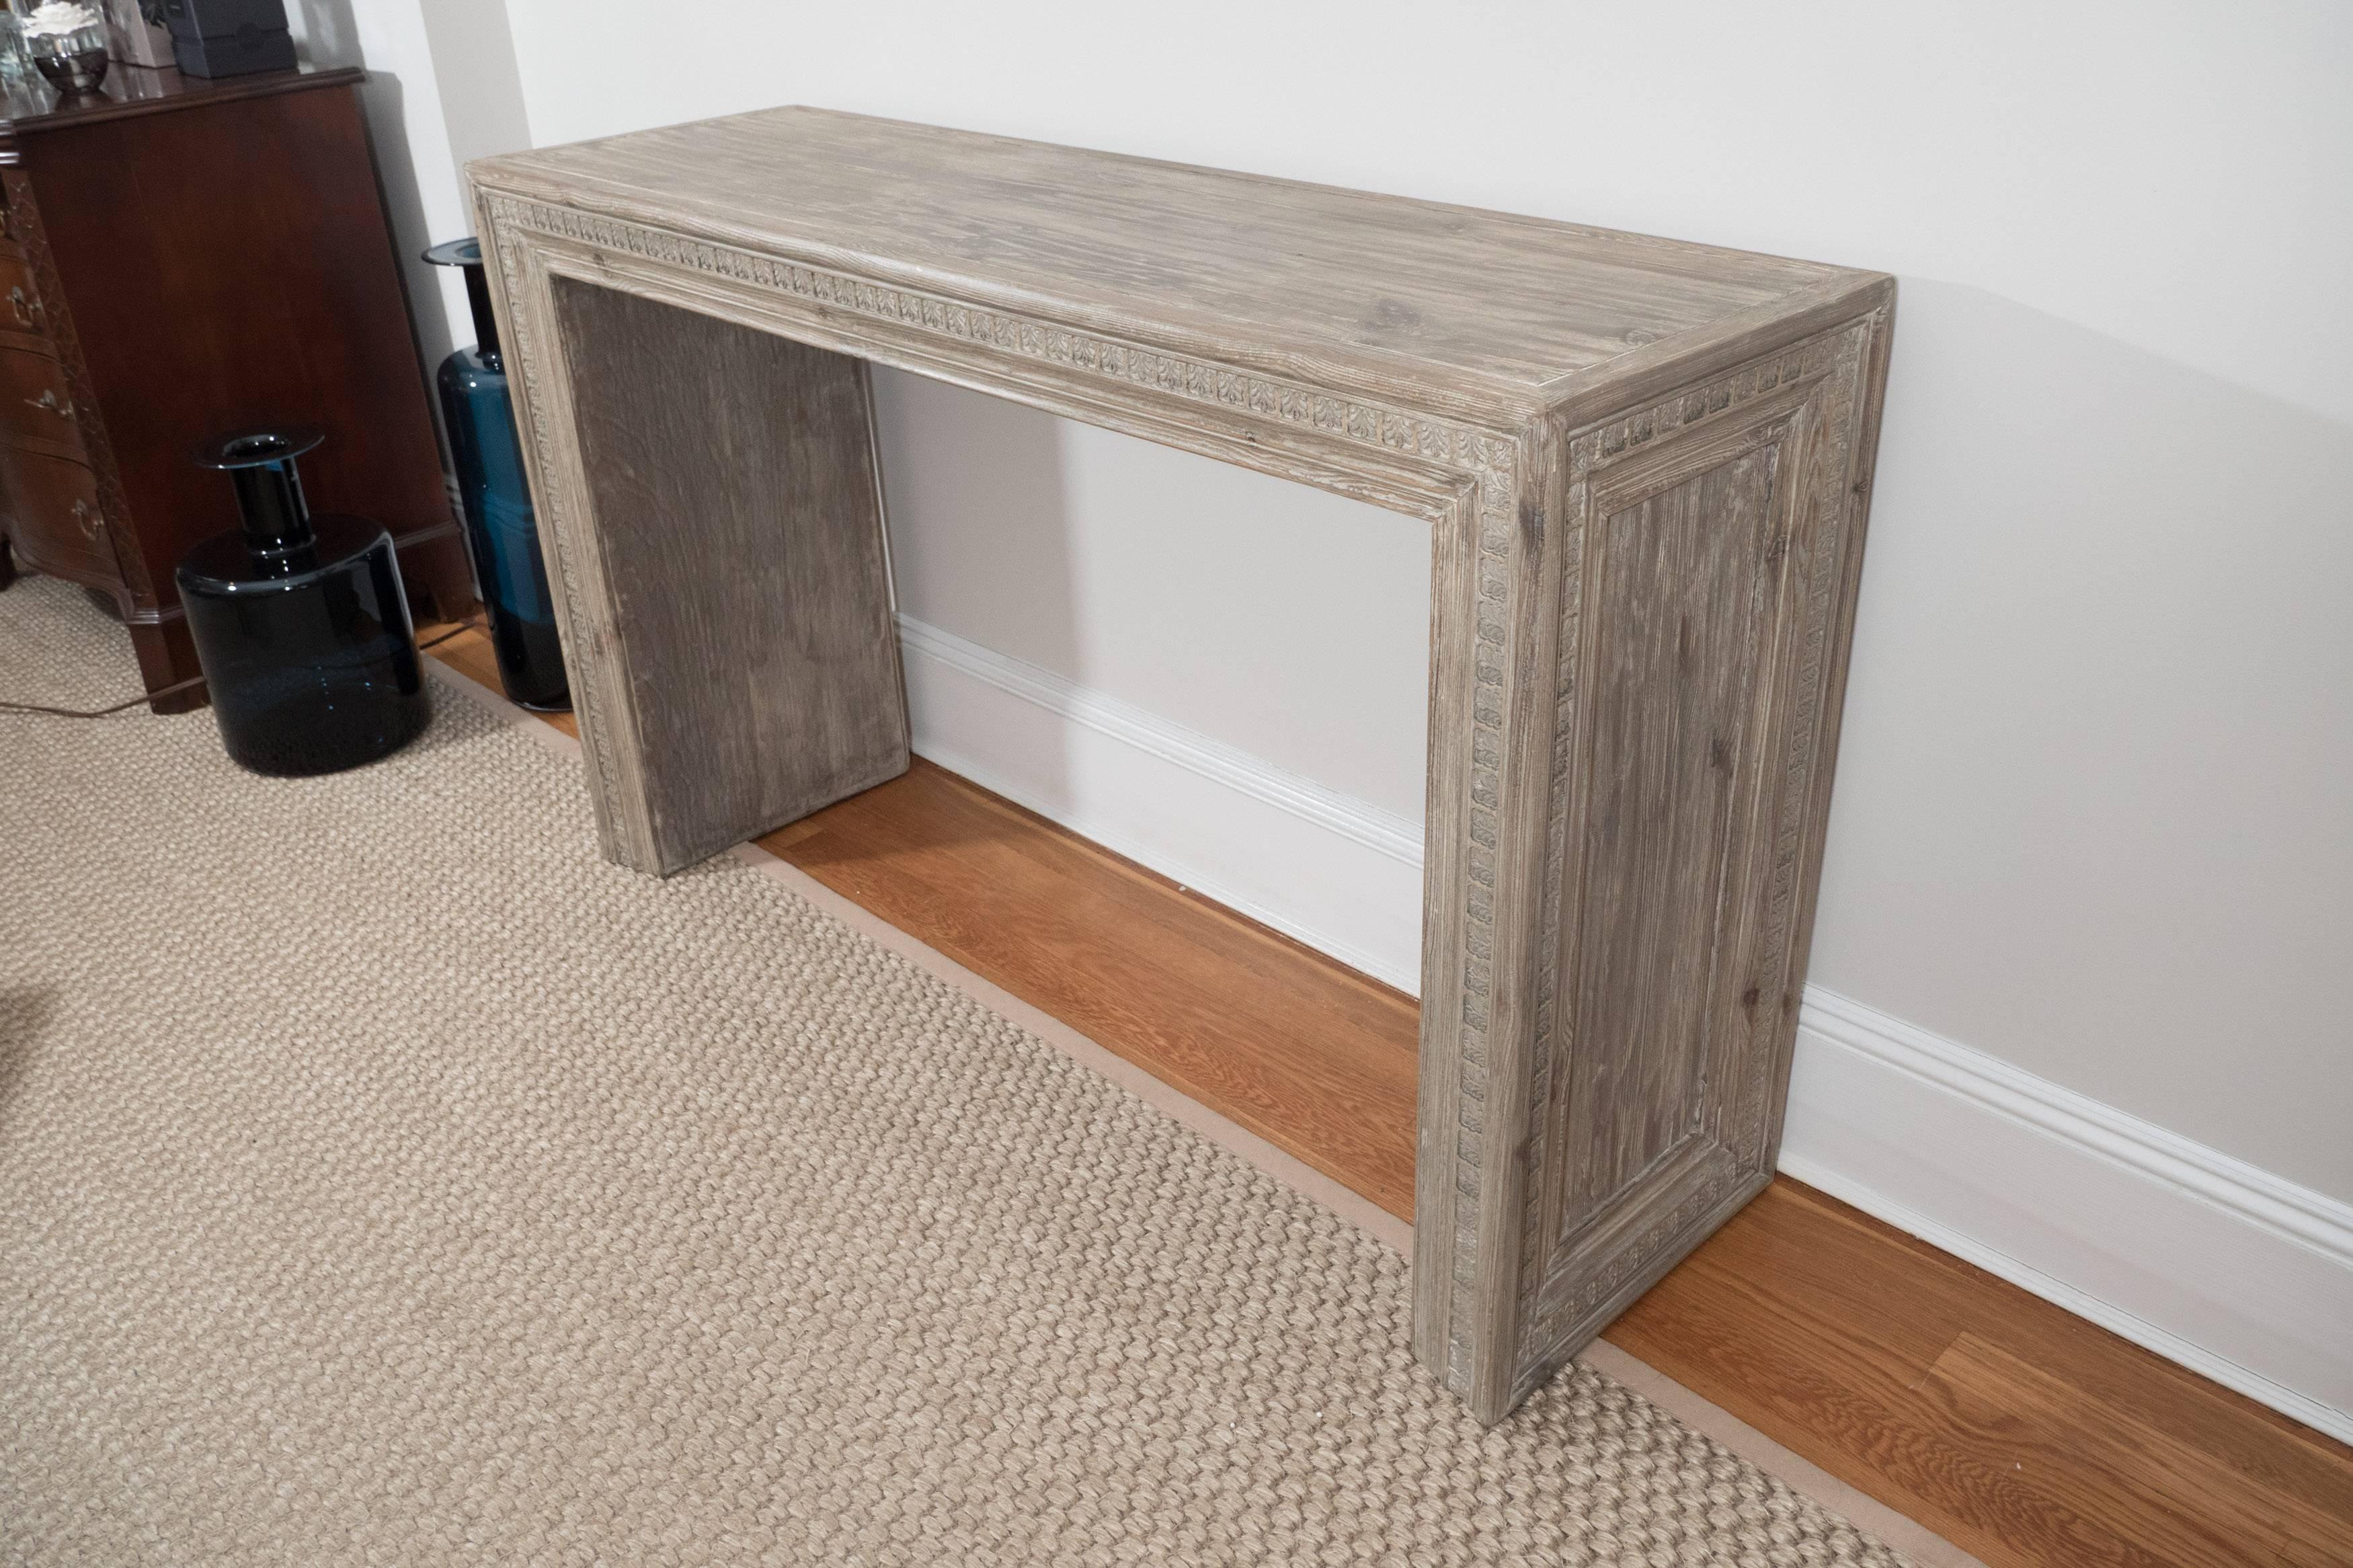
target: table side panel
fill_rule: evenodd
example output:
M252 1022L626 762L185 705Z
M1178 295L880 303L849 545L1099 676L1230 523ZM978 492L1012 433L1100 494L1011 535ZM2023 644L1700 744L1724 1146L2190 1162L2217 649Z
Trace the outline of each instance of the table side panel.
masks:
M1525 1214L1523 1329L1514 1403L1770 1177L1803 978L1836 719L1826 707L1842 681L1867 497L1868 450L1892 307L1883 298L1870 314L1613 420L1566 434L1576 580L1563 595L1555 785L1545 842L1544 964L1528 1161L1542 1175Z
M555 280L555 316L574 397L587 503L607 561L606 642L623 668L642 750L637 760L649 833L659 869L680 868L906 771L908 728L890 591L864 363L592 283Z
M1548 1165L1546 1228L1561 1245L1659 1163L1707 1133L1700 1113L1716 992L1728 977L1718 961L1736 803L1757 774L1749 724L1761 636L1779 606L1776 500L1790 489L1779 468L1787 425L1768 426L1716 462L1678 467L1632 495L1612 496L1596 506L1587 556L1581 653L1588 716L1566 787L1574 793L1577 887L1559 895L1577 918L1564 934L1561 1033L1577 1043L1560 1058L1552 1097L1563 1157Z

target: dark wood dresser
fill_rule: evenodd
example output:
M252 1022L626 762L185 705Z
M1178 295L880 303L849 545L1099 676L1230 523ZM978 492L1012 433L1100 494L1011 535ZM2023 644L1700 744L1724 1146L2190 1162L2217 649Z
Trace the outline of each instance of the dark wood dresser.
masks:
M414 610L459 615L472 600L360 100L358 69L282 72L209 81L116 64L100 96L59 102L42 85L20 85L0 100L0 181L6 194L0 271L0 584L11 572L6 557L96 590L123 618L150 692L199 673L178 605L173 571L191 544L238 524L229 485L189 460L200 439L244 426L287 421L319 426L329 438L301 467L312 510L373 518L392 529ZM201 704L201 688L158 703L166 711Z

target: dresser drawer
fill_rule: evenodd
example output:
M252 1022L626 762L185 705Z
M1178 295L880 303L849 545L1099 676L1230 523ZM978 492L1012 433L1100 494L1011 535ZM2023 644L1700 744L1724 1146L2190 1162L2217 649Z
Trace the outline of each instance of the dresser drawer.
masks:
M52 336L47 313L26 262L21 255L0 253L0 337L31 335L46 342Z
M43 453L0 446L0 484L4 484L7 528L16 552L36 567L85 582L118 582L119 571L100 502L95 473L87 464Z
M29 445L83 458L79 410L72 399L60 362L45 353L0 345L0 439L15 445Z
M19 232L19 220L16 215L5 201L0 201L0 256L22 256Z

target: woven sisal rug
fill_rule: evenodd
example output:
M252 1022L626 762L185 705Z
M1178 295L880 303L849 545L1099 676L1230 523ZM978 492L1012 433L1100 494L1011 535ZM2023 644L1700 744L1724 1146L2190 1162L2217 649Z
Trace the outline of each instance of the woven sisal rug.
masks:
M207 714L78 722L0 714L0 1562L9 1564L1559 1563L1894 1565L1897 1553L1597 1369L1573 1368L1496 1431L1482 1431L1409 1358L1408 1267L1396 1252L737 860L655 883L601 862L576 767L446 681L427 736L376 767L311 782L262 781L227 763ZM123 638L63 584L30 578L0 595L0 697L92 706L134 689Z

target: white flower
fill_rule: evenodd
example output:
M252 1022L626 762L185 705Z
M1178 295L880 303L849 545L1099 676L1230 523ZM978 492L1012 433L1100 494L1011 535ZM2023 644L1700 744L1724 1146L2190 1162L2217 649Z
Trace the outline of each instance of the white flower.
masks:
M23 31L29 37L60 37L102 26L102 16L97 5L83 0L42 0L41 4L22 20Z

